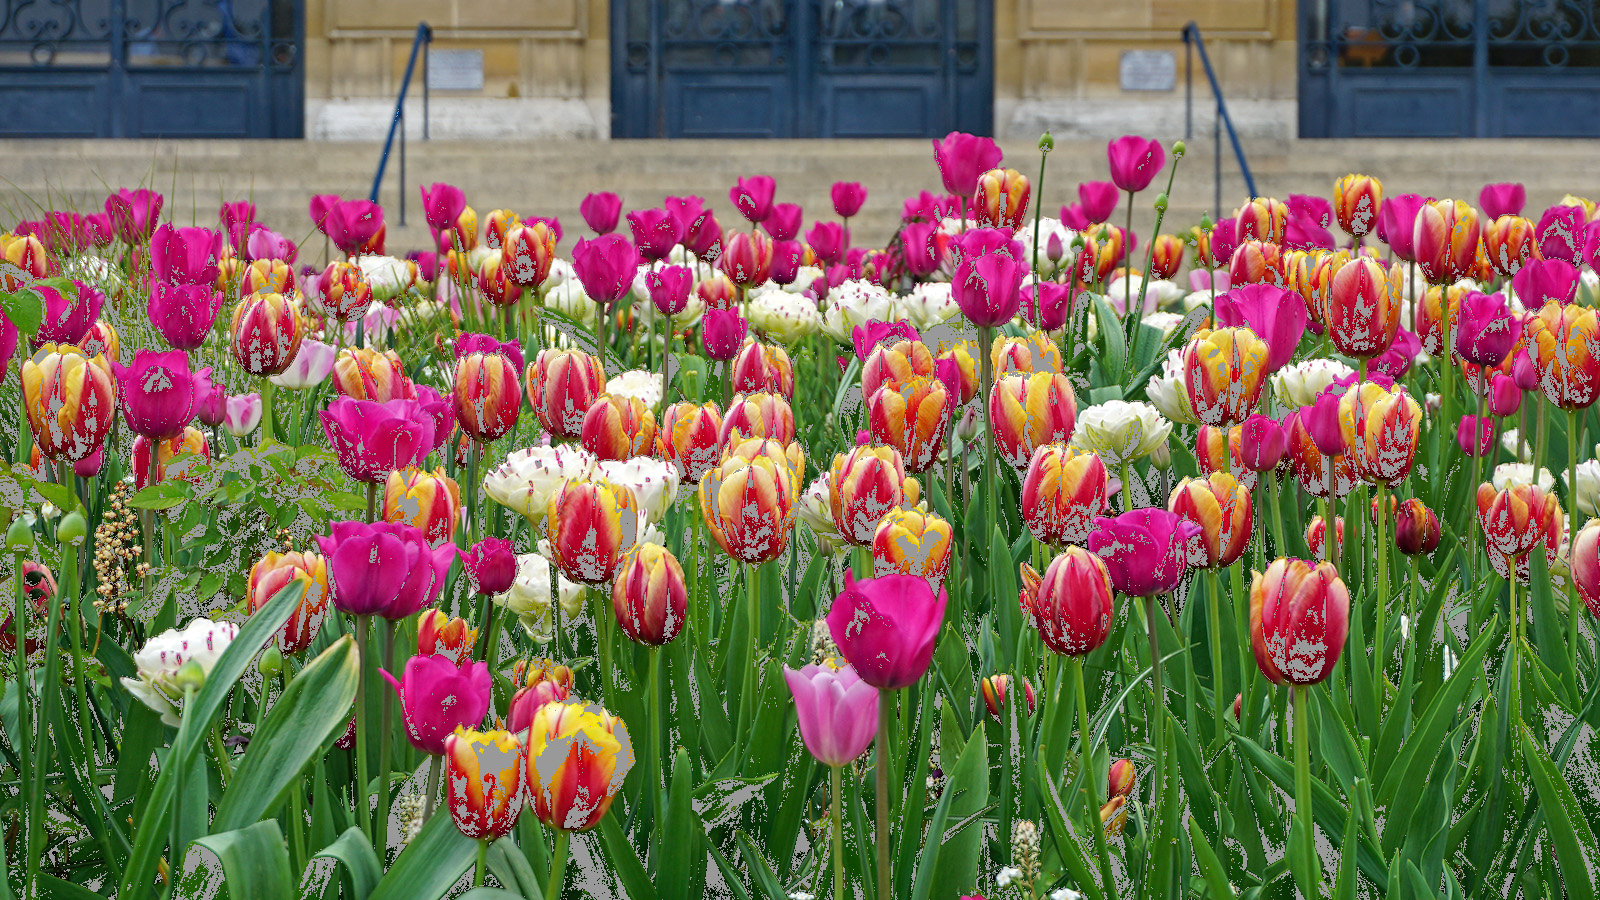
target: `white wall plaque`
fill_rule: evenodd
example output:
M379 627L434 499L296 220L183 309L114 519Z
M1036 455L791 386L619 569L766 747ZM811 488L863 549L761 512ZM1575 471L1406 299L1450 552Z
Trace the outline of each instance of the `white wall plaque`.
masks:
M482 49L438 49L429 51L427 63L427 83L430 90L482 91L484 86L483 53Z
M1176 72L1175 54L1171 51L1157 50L1131 50L1122 52L1120 60L1120 86L1123 91L1169 91L1174 89Z

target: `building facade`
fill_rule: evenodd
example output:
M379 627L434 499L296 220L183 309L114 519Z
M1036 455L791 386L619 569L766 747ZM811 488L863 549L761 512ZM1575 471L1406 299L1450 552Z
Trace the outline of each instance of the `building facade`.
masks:
M433 40L414 67L407 109L407 133L421 135L426 82L428 127L433 137L460 139L699 137L873 138L941 135L955 129L1002 136L1104 136L1128 132L1175 133L1193 96L1195 127L1208 128L1214 103L1206 68L1180 37L1186 24L1195 22L1234 122L1245 136L1586 136L1600 132L1600 0L972 0L50 0L0 0L0 136L381 138L388 127L420 23L429 23Z

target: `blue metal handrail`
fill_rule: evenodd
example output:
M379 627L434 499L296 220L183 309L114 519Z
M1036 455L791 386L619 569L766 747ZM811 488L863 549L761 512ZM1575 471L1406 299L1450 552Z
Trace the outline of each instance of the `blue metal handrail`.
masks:
M1221 128L1225 127L1250 197L1257 196L1256 187L1217 79L1207 54L1203 38L1196 23L1191 21L1182 28L1182 36L1186 50L1186 139L1192 139L1193 111L1192 80L1192 53L1197 48L1204 71L1216 101L1217 113L1214 123L1214 187L1215 217L1221 218Z
M417 27L404 75L400 85L394 113L376 171L369 198L371 202L377 203L381 185L390 153L398 131L399 139L399 225L405 226L405 149L404 104L409 85L412 78L420 49L431 44L433 33L427 22L420 22ZM423 54L423 140L429 140L429 93L427 81L427 53Z

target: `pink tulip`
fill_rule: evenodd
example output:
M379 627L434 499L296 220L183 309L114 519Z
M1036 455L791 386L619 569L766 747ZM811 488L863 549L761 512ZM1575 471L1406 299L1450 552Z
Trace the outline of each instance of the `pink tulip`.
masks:
M665 259L682 238L680 223L669 211L662 209L647 209L628 213L627 218L639 256L652 262Z
M943 253L938 224L934 222L914 222L906 225L902 232L902 240L905 262L908 271L915 277L925 277L937 271L942 261Z
M638 254L634 246L628 239L617 234L605 234L592 240L579 240L573 255L573 267L587 294L605 308L630 292L637 269Z
M935 597L927 579L918 575L892 574L857 581L847 569L844 591L836 597L827 617L830 632L842 655L867 683L883 691L913 686L928 670L948 600L942 585Z
M466 201L464 193L460 188L446 183L435 183L427 186L419 185L425 219L431 228L438 232L455 228L466 207Z
M516 573L516 556L511 542L503 538L487 537L475 544L461 555L463 567L478 594L489 595L504 593L512 586Z
M1065 227L1074 231L1081 231L1085 230L1094 223L1090 221L1081 203L1072 203L1061 207L1058 213L1059 220ZM1109 181L1104 184L1111 184Z
M795 701L801 734L807 749L821 763L835 767L847 765L862 755L872 743L877 731L879 707L879 690L866 682L849 664L837 670L828 666L808 665L799 670L784 668L784 675Z
M861 184L856 182L837 182L832 185L831 192L831 197L834 209L837 215L846 219L857 216L868 195L867 189Z
M646 276L646 283L652 303L661 314L671 316L681 314L687 306L688 296L693 284L693 274L687 267L676 265L650 271Z
M1112 180L1119 189L1126 192L1137 192L1145 189L1165 165L1165 152L1160 142L1132 135L1127 135L1108 143L1107 154Z
M1300 420L1306 427L1306 432L1311 435L1311 441L1323 456L1344 456L1344 432L1339 425L1339 399L1343 392L1330 390L1318 397L1314 404L1300 407Z
M118 387L119 403L130 430L155 440L162 440L179 435L194 417L196 397L195 375L190 370L186 354L181 349L160 353L144 349L136 351L132 365L112 364Z
M282 235L264 227L257 226L251 230L244 244L243 258L252 261L257 259L282 260L288 263L293 263L297 257L297 248L293 241Z
M1578 269L1573 263L1560 259L1534 259L1524 264L1512 278L1513 290L1526 309L1537 310L1553 299L1562 305L1572 302L1576 295L1580 279Z
M406 523L339 521L332 523L329 535L315 538L328 563L329 583L335 608L353 615L378 615L393 621L407 618L437 600L458 550L454 544L444 543L434 549L421 529Z
M334 207L340 200L338 194L319 194L312 197L308 205L308 214L315 227L326 235L328 234L328 219Z
M1146 597L1173 592L1180 583L1187 569L1186 545L1201 532L1200 526L1164 509L1155 507L1138 509L1113 517L1102 517L1096 520L1096 528L1088 537L1087 548L1106 563L1114 587L1125 595Z
M150 251L150 277L153 282L168 282L197 285L214 285L219 275L223 244L222 237L218 232L203 228L175 228L170 225L164 224L157 227L151 238Z
M1393 379L1398 379L1404 376L1423 348L1420 338L1416 333L1404 328L1399 328L1394 340L1386 350L1369 361L1369 373L1381 374Z
M701 327L701 336L706 354L711 359L724 361L733 359L739 351L748 332L748 324L736 309L721 310L717 309L710 309L703 315Z
M148 238L157 226L164 200L163 196L157 192L146 189L131 190L123 189L108 197L105 203L105 211L114 225L119 238L129 244L139 243Z
M1519 183L1486 184L1479 193L1479 205L1487 221L1492 221L1504 215L1520 215L1526 203L1526 192L1523 184Z
M240 395L228 396L225 401L224 427L233 436L237 438L244 437L255 431L262 419L264 412L261 394L252 392Z
M242 234L247 233L250 225L255 222L257 210L254 204L248 201L236 201L232 202L224 202L219 209L219 219L224 233L232 234L237 231Z
M621 198L616 194L608 192L593 192L585 196L579 207L580 214L588 226L599 235L609 234L616 229L619 220L622 202Z
M1022 289L1021 311L1025 320L1042 330L1053 331L1064 327L1071 308L1072 286L1049 281L1030 284ZM1037 320L1035 316L1035 307L1039 310Z
M1254 414L1241 423L1240 450L1246 467L1257 473L1273 470L1280 463L1288 449L1288 433L1278 421L1262 414Z
M735 186L729 190L729 198L742 216L753 224L760 224L771 214L776 182L770 176L758 175L739 178Z
M1461 298L1454 335L1454 349L1461 358L1481 366L1497 366L1510 351L1520 332L1520 326L1507 310L1504 297L1498 293L1490 295L1475 291L1469 291Z
M74 280L70 296L52 286L37 284L34 289L44 302L40 326L34 337L35 346L47 342L79 344L99 317L105 298L103 293L93 286Z
M223 294L207 285L191 284L176 284L163 281L151 284L147 307L147 312L152 323L172 347L181 350L193 350L201 346L214 323L223 301Z
M1306 306L1287 290L1263 283L1238 286L1216 298L1215 311L1219 327L1247 327L1269 345L1268 372L1275 372L1291 362L1307 323Z
M934 156L946 191L961 198L970 198L976 188L979 176L984 172L997 167L1003 158L1003 153L997 144L991 139L960 132L951 132L943 140L933 140Z
M1229 274L1225 269L1210 270L1202 268L1197 268L1190 271L1190 287L1192 292L1211 292L1213 283L1219 296L1229 290L1231 286Z
M332 205L325 218L325 231L335 246L345 254L356 255L384 229L384 215L381 206L368 200L339 200Z
M210 380L209 374L195 373L195 416L203 424L212 428L220 427L226 420L228 415L228 396L224 386Z
M115 224L109 213L93 213L84 216L85 233L89 243L101 248L108 247L116 236Z
M1491 415L1502 418L1516 414L1520 408L1522 393L1514 378L1501 372L1495 372L1490 379L1488 389L1488 408Z
M837 262L844 250L844 229L838 223L818 221L806 232L805 242L824 266Z
M1329 677L1342 652L1348 632L1350 601L1348 590L1332 564L1280 558L1255 577L1249 593L1250 603L1249 616L1253 651L1261 671L1275 684L1312 685Z
M1463 453L1470 457L1487 456L1494 450L1496 427L1495 420L1489 416L1480 417L1468 415L1462 417L1458 428L1457 441Z
M769 278L778 285L788 285L794 282L804 261L805 247L802 243L792 240L774 240L772 244L773 256L769 271Z
M1079 198L1079 208L1086 223L1091 224L1106 222L1115 211L1120 200L1120 192L1117 184L1109 181L1093 181L1079 184L1077 190Z
M482 723L491 703L492 683L487 662L469 662L459 665L448 657L440 655L418 655L407 660L401 681L380 668L381 674L400 697L402 714L408 738L416 750L437 757L445 752L445 739L459 727L473 728Z
M436 419L418 399L395 399L380 403L341 396L336 398L319 414L325 433L344 471L359 482L381 484L391 471L421 464L435 446Z
M771 212L760 224L775 241L789 241L794 239L799 233L803 218L803 210L799 205L790 203L778 203L773 205Z
M1586 240L1585 232L1586 222L1584 208L1576 206L1555 205L1546 210L1539 220L1535 233L1539 255L1546 260L1560 260L1576 265L1580 260Z
M921 340L918 332L908 323L903 321L889 322L871 320L862 326L855 326L852 330L852 342L857 358L864 363L876 347L885 344L892 344L901 340L916 342Z
M1297 194L1289 196L1287 219L1282 243L1285 248L1306 251L1318 249L1333 250L1336 245L1335 239L1328 226L1332 219L1332 206L1325 198Z
M686 245L690 243L691 239L712 215L704 205L704 199L698 196L666 197L663 205L678 222L681 239Z
M957 304L969 321L980 327L991 327L1003 325L1015 316L1021 301L1020 285L1027 268L1025 264L998 252L990 252L965 258L957 267L952 282L952 293Z
M1415 221L1422 206L1429 202L1429 198L1414 194L1403 194L1385 198L1379 213L1378 236L1390 246L1396 256L1403 260L1415 262L1416 258L1414 237L1415 233Z
M1585 228L1585 239L1583 255L1584 261L1592 270L1600 271L1600 220L1588 224Z

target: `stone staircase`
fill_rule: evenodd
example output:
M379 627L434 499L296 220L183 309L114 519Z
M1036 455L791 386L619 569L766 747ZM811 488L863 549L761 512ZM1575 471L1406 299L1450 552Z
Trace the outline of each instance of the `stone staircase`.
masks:
M407 227L398 227L398 156L391 159L381 198L389 214L389 252L398 253L427 244L416 184L445 181L461 185L481 216L496 207L560 218L566 231L563 253L586 231L576 208L589 190L615 190L629 209L658 204L667 195L695 193L708 198L725 226L740 222L726 195L737 176L764 173L777 178L779 200L801 203L811 217L833 216L827 192L835 180L858 180L869 188L869 200L853 227L857 244L881 244L893 233L904 197L941 186L927 141L618 141L410 142L406 167ZM381 146L363 142L253 141L0 141L0 226L38 215L41 208L98 209L109 188L144 185L164 192L173 221L215 226L221 200L252 199L263 222L299 241L310 233L307 202L314 192L367 196ZM1537 212L1567 192L1600 198L1595 142L1484 140L1254 140L1245 146L1260 193L1279 197L1298 192L1329 195L1334 179L1352 170L1381 177L1389 193L1412 192L1469 199L1488 181L1522 181L1528 188L1529 209ZM1213 163L1208 136L1193 141L1178 169L1165 229L1175 231L1193 225L1213 203ZM1048 216L1071 199L1078 181L1107 178L1103 142L1060 141L1050 156L1043 193ZM1237 165L1225 144L1222 171L1224 205L1230 211L1245 195ZM1006 142L1006 162L1036 179L1039 155L1032 142ZM1154 191L1140 198L1134 229L1148 235Z

